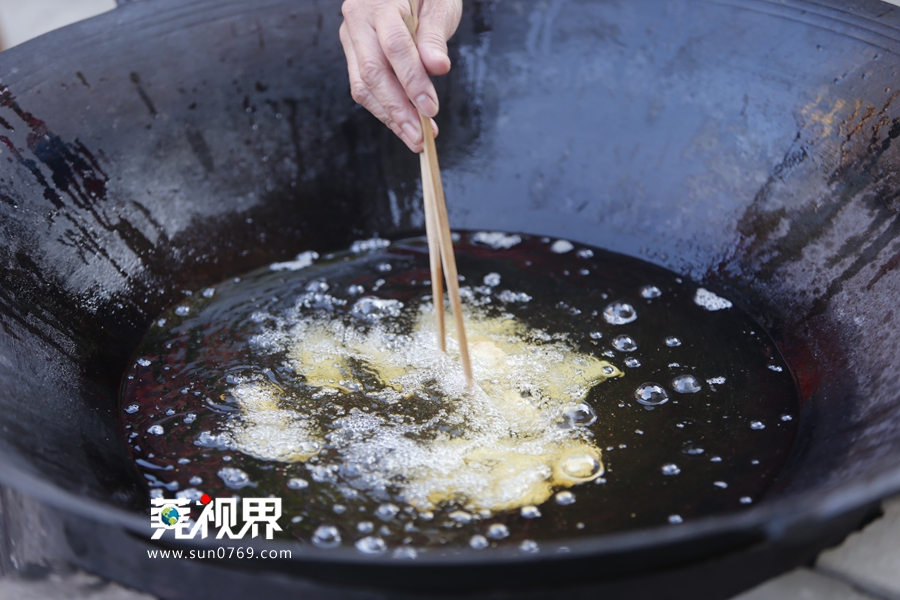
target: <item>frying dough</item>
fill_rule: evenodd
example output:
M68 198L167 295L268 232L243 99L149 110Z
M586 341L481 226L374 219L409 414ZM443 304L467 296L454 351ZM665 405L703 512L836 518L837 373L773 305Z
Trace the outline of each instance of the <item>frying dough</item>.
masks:
M575 351L563 336L551 336L508 315L492 316L472 307L466 316L476 390L468 393L454 338L448 338L448 356L436 353L432 308L424 306L408 333L381 321L362 325L320 315L300 318L290 329L282 347L293 370L305 378L305 389L289 393L267 380L253 379L236 384L231 393L242 410L219 439L230 447L261 459L284 462L307 462L315 480L341 482L347 494L366 493L376 498L401 500L424 512L449 501L476 511L499 511L543 503L558 489L593 480L604 472L601 453L587 428L571 420L574 408L582 407L592 386L623 373L609 362ZM318 456L326 444L333 449L327 456Z

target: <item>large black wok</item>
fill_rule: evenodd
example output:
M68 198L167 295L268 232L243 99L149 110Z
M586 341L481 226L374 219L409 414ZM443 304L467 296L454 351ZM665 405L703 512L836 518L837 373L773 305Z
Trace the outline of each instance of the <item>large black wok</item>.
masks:
M418 598L428 592L539 597L565 590L566 597L724 597L805 561L876 513L879 499L900 490L900 308L900 148L900 13L879 1L678 0L469 2L452 51L453 73L441 80L440 149L453 226L526 231L598 245L670 267L729 295L767 327L797 374L803 405L797 449L769 495L749 510L670 527L574 540L569 555L474 554L403 562L294 545L290 561L190 561L147 559L147 491L130 463L117 422L117 389L130 355L153 317L188 291L307 249L329 250L376 232L386 236L422 229L416 158L350 99L338 38L339 2L285 0L154 0L130 4L0 54L0 480L3 484L0 554L2 568L32 573L70 563L168 598L256 595L375 598L389 591Z

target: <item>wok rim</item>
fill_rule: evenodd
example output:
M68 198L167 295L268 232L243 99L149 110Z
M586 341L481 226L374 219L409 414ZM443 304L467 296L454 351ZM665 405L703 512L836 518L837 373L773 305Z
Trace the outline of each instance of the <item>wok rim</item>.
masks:
M787 497L766 500L745 509L693 519L678 525L661 525L605 534L586 535L564 540L571 552L564 554L512 554L489 549L476 551L463 547L458 555L422 554L412 561L400 561L387 555L373 556L362 555L350 547L327 551L296 543L253 539L254 547L293 550L290 562L323 563L354 565L382 565L405 569L421 567L464 567L477 564L514 564L553 561L564 561L657 548L664 544L688 543L719 535L754 534L773 542L789 540L809 528L826 524L841 516L900 494L900 462L873 473L855 475L845 484L825 490L811 490ZM45 506L57 509L67 515L104 525L118 527L152 545L148 518L110 503L104 503L103 520L98 519L97 500L65 489L38 474L21 468L16 462L14 453L4 449L0 454L0 485L10 488ZM798 0L795 4L815 6L827 10L846 12L837 1ZM29 45L37 44L60 31L81 26L77 24L46 34L17 46L14 52L27 51ZM108 18L112 25L124 9L120 7L87 20L95 22ZM203 548L207 546L195 540L180 540L178 545L188 548ZM268 571L263 562L255 571ZM879 2L899 11L898 5ZM895 33L889 39L897 41L900 35ZM184 8L185 14L193 14L189 8ZM134 4L129 3L126 10L131 10ZM896 14L890 20L900 21ZM274 4L274 0L262 4Z
M803 537L808 528L820 526L849 513L878 503L900 493L900 465L873 476L856 476L852 483L826 491L808 491L786 498L767 501L743 510L692 519L678 525L662 525L618 532L558 539L548 542L554 546L565 545L569 550L564 554L525 554L502 549L471 550L462 546L460 554L438 555L426 552L409 561L401 561L386 554L373 556L362 555L351 547L324 550L296 543L262 539L240 540L238 545L250 542L261 549L288 549L292 551L291 559L280 559L292 563L359 565L381 565L409 569L420 567L465 567L473 565L494 565L552 561L565 561L647 550L663 546L696 542L715 536L732 535L755 535L767 542L788 542L795 537ZM0 484L15 490L29 498L78 518L109 526L116 526L150 544L156 543L150 536L149 514L145 517L111 504L105 505L103 514L109 518L102 521L97 519L96 500L63 489L10 463L7 456L0 456ZM214 538L205 540L177 540L174 545L165 540L161 543L187 549L201 549L213 546Z

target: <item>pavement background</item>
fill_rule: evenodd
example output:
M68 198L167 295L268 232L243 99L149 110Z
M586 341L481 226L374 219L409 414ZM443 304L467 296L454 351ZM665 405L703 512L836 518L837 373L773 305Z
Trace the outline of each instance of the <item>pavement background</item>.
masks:
M884 503L885 515L851 536L840 546L823 552L814 563L769 581L732 600L900 600L900 496ZM55 29L115 8L116 0L0 0L0 51ZM156 600L151 596L133 591L84 572L74 571L66 573L55 573L40 579L27 579L14 577L0 578L0 600ZM900 6L900 0L888 0L893 4Z

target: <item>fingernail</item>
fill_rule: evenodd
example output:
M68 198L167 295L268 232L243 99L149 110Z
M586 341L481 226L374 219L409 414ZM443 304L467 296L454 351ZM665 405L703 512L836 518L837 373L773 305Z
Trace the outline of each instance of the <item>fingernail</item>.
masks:
M437 114L438 110L437 102L428 95L423 93L418 96L416 100L417 108L424 114L429 117L433 117Z
M412 124L406 121L401 127L403 131L409 142L413 145L417 144L419 142L420 136L418 128Z

